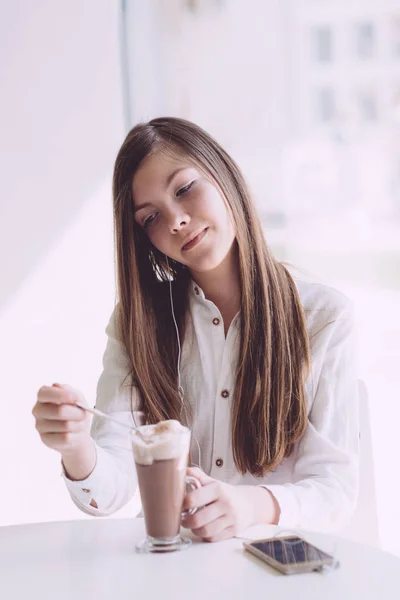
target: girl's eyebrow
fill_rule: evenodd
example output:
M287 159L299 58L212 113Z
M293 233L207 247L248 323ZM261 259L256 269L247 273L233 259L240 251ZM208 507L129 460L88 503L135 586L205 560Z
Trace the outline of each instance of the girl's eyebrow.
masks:
M143 209L149 207L147 206L151 206L151 203L147 202L135 207L134 210L134 214L135 214L139 211Z
M166 181L166 187L168 187L176 175L180 172L190 167L179 167L169 175Z

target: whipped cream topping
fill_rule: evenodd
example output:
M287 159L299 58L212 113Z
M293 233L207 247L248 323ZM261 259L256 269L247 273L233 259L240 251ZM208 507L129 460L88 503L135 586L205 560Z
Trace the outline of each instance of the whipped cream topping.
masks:
M182 466L186 464L190 443L190 430L182 425L177 420L166 420L153 425L143 426L139 428L140 434L136 430L132 435L132 445L135 462L141 465L150 465L155 461L173 459L178 457L182 457Z

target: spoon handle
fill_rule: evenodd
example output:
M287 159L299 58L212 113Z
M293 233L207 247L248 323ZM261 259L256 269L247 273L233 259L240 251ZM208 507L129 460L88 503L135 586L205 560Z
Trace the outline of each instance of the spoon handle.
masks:
M132 431L136 429L136 427L132 427L129 425L95 408L91 408L82 404L78 402L76 405L77 406L82 409L92 414L113 422L121 426Z

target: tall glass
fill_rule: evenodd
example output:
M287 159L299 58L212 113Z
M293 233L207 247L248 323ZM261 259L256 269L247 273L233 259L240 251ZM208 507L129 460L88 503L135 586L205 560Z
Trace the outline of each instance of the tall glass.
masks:
M193 514L197 509L182 512L182 505L187 488L196 489L201 485L197 479L186 475L187 470L191 433L189 429L181 425L176 421L166 421L153 426L141 426L138 431L132 432L131 439L144 515L147 537L136 546L136 550L143 553L172 551L185 549L191 544L191 540L180 535L181 519L188 514Z

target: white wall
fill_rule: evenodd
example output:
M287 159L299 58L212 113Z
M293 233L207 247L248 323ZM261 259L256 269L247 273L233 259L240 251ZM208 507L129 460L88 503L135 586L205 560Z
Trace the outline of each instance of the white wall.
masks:
M119 1L77 0L14 0L0 3L0 68L1 84L0 107L0 162L2 166L0 212L0 360L2 416L0 420L0 525L23 522L84 517L70 501L60 477L59 455L41 445L31 413L37 390L42 385L60 381L81 388L92 404L106 340L104 330L114 303L111 177L114 158L124 135L120 74L118 29Z

